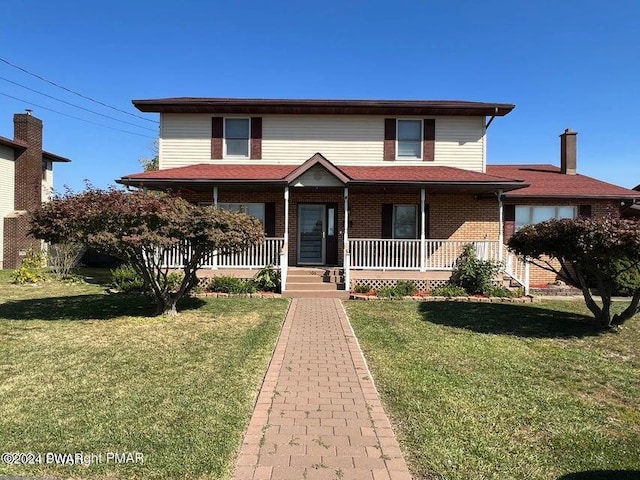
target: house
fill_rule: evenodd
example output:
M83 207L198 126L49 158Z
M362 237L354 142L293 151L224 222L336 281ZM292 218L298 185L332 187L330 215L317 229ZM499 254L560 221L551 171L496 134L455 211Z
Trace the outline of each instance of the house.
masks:
M17 268L29 247L41 244L26 235L28 224L26 211L39 205L50 198L53 188L53 164L58 162L69 163L69 159L43 150L42 141L43 124L41 120L31 115L31 111L27 109L27 113L14 114L14 140L0 136L0 177L3 181L0 185L0 244L0 268L9 269Z
M248 212L264 223L266 243L238 256L213 252L205 267L247 277L249 269L272 263L282 269L285 290L306 289L296 267L318 267L326 270L328 279L340 278L349 287L364 282L375 288L412 278L420 288L431 288L446 281L463 246L473 241L480 256L504 261L507 275L522 285L549 279L544 271L530 273L528 264L507 251L503 244L519 225L554 217L572 217L618 211L621 202L634 202L640 193L576 174L576 133L567 131L561 135L561 165L487 165L487 132L492 122L514 110L511 104L452 101L322 100L199 98L168 98L132 101L140 111L160 113L159 170L122 176L118 182L127 186L176 191L192 202ZM164 262L177 266L182 262L168 251Z

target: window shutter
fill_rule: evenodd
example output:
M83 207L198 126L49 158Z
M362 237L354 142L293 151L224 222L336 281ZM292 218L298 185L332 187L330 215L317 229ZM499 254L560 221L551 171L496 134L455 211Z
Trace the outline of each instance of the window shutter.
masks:
M588 218L592 216L592 206L590 205L579 205L578 212L578 216Z
M251 117L251 134L250 157L252 159L262 159L262 117Z
M423 124L423 161L434 161L435 145L435 119L424 119Z
M382 221L381 219L382 230L381 235L383 239L391 239L393 236L393 204L382 204Z
M515 232L515 205L503 205L503 223L504 221L503 230L504 241L505 245L511 237Z
M223 159L223 117L212 117L212 133L211 156L212 159Z
M430 238L430 215L429 204L425 204L425 237L426 239Z
M266 202L265 205L265 225L264 225L266 237L276 237L276 206L275 202Z
M391 161L395 160L396 154L396 118L386 118L384 121L384 152L383 159L386 161Z

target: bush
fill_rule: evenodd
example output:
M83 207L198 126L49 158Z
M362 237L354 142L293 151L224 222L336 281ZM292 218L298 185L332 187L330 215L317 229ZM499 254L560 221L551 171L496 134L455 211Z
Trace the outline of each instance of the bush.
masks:
M44 253L41 251L29 248L18 269L13 272L12 277L12 281L18 284L35 283L46 279L46 273L45 269L46 261Z
M523 295L519 295L519 290L513 291L502 285L500 286L494 286L485 293L489 296L494 297L512 298Z
M145 288L143 279L138 274L133 267L127 264L123 264L115 269L111 270L111 285L113 288L122 292L144 292Z
M615 279L614 282L613 294L620 296L632 296L637 289L640 288L640 268L636 266L632 267L633 264L630 260L622 259L614 262L615 268L623 270Z
M172 272L167 275L167 284L169 292L177 292L181 285L185 275L181 272Z
M370 285L366 284L356 284L353 289L355 293L365 294L371 291L371 289Z
M417 289L414 282L409 280L401 280L396 283L395 289L399 296L410 296L414 295L417 291Z
M458 258L456 262L456 267L450 279L450 284L462 287L468 294L485 294L493 288L493 278L501 271L501 264L498 262L479 259L472 244L465 245L463 253Z
M256 286L253 281L248 281L229 276L217 276L212 278L206 288L209 292L214 292L234 294L243 294L256 292Z
M447 284L434 288L431 292L431 296L455 297L466 296L467 292L462 287L451 284Z
M74 278L73 271L79 262L85 247L80 243L68 242L64 243L53 244L49 246L49 250L48 261L50 270L57 280L68 280Z
M281 288L281 272L275 269L272 265L268 265L257 272L253 279L253 282L258 290L267 292L268 291L279 292Z
M381 287L377 292L377 296L381 298L391 299L397 297L398 295L396 290L395 287Z

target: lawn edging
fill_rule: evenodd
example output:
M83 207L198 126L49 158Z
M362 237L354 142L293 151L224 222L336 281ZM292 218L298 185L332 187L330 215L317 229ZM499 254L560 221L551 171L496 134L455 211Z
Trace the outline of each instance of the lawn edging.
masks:
M406 296L394 298L386 298L373 295L351 293L349 298L352 300L403 300L429 302L465 302L488 303L535 303L540 302L540 299L533 296L513 297L489 297L467 296L454 297L434 296Z

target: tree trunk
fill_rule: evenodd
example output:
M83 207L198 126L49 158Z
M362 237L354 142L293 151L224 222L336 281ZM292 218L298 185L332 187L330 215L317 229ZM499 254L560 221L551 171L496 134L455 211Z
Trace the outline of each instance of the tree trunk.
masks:
M176 306L178 298L175 295L168 294L164 295L156 296L156 315L161 315L174 316L178 314Z

